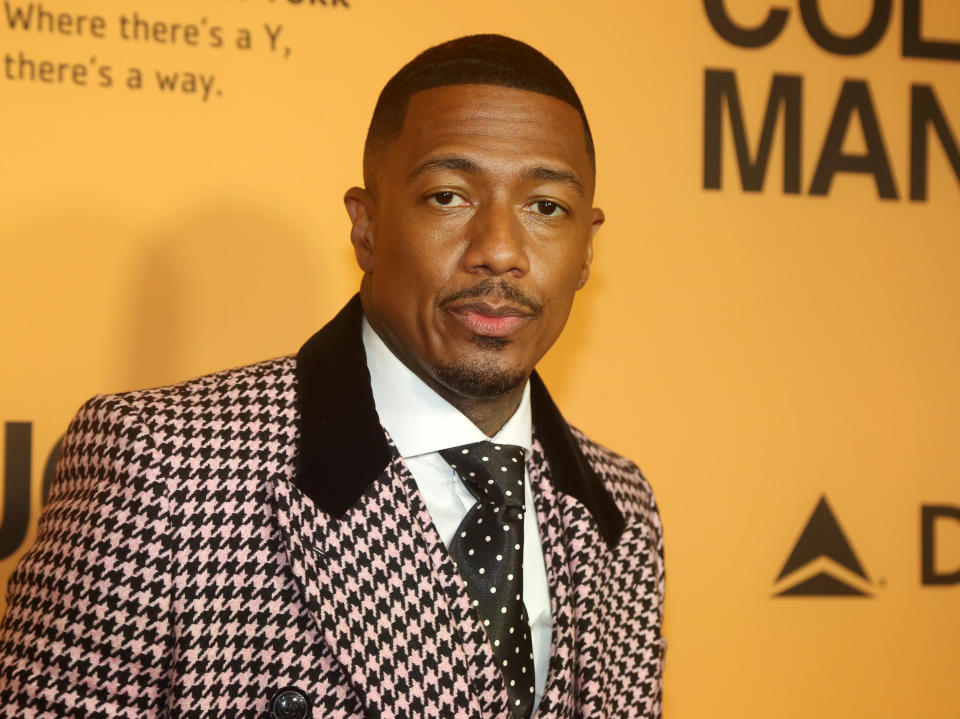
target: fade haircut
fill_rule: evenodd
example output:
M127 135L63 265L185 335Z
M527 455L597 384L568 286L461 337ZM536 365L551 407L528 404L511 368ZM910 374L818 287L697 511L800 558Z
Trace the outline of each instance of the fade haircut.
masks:
M365 184L371 189L375 174L376 164L382 151L402 130L411 97L418 92L438 87L463 84L493 85L532 91L559 99L576 109L581 118L591 167L595 169L595 152L592 136L582 103L569 80L559 67L539 51L523 42L498 34L480 34L458 38L427 49L404 66L387 82L378 99L365 142L363 166Z

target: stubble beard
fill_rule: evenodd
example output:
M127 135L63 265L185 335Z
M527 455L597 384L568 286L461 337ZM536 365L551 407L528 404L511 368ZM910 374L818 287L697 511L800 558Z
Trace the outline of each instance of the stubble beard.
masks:
M474 337L474 344L488 356L477 357L453 364L442 365L436 369L437 375L443 384L459 395L475 399L493 399L507 394L523 386L531 372L520 370L504 370L495 359L496 352L503 349L508 342L500 338Z
M471 339L477 354L459 362L436 367L437 378L450 390L463 397L478 400L491 400L505 395L523 386L532 370L504 370L496 357L514 340L506 338L476 335ZM444 297L437 305L441 311L455 302L465 299L502 298L527 309L531 319L538 319L544 312L543 304L501 279L487 278L473 286Z

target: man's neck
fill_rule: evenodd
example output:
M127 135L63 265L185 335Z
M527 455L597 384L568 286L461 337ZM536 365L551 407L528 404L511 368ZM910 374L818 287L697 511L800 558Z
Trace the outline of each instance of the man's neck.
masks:
M493 398L484 398L480 399L457 394L425 377L420 376L424 382L469 419L488 437L493 437L515 413L522 399L524 390L523 384L518 388L507 393Z

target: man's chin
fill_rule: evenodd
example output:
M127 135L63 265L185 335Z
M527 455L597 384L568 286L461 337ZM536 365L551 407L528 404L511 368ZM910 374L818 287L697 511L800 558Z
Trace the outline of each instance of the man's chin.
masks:
M437 376L444 385L459 395L476 399L493 399L507 394L523 386L530 374L530 370L506 369L493 362L478 359L473 361L444 365L436 369Z

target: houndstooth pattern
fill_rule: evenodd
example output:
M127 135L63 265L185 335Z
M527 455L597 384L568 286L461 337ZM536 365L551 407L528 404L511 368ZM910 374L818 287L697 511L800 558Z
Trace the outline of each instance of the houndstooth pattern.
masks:
M601 478L626 519L626 527L617 544L610 550L599 534L590 515L581 504L569 497L557 497L553 508L554 526L546 529L546 533L562 532L565 557L550 557L559 566L565 560L572 597L577 643L572 651L576 658L576 717L660 718L662 711L662 675L666 643L661 634L665 577L664 571L662 529L657 508L648 483L634 464L586 438L579 430L572 429L584 455ZM539 470L531 472L531 483L538 489L538 511L550 494L549 469L539 443L535 441L532 462Z
M339 520L318 509L294 484L299 428L292 356L215 374L172 387L94 398L82 408L70 426L49 503L40 521L38 539L8 581L8 609L0 627L0 718L85 718L262 717L273 689L296 685L312 696L314 718L355 719L362 717L507 717L506 691L480 623L405 464L396 455L367 493ZM577 434L582 450L621 508L628 525L617 546L610 551L580 503L553 490L542 451L536 442L529 466L551 588L554 629L550 674L538 717L659 717L663 570L659 520L648 486L634 467Z

